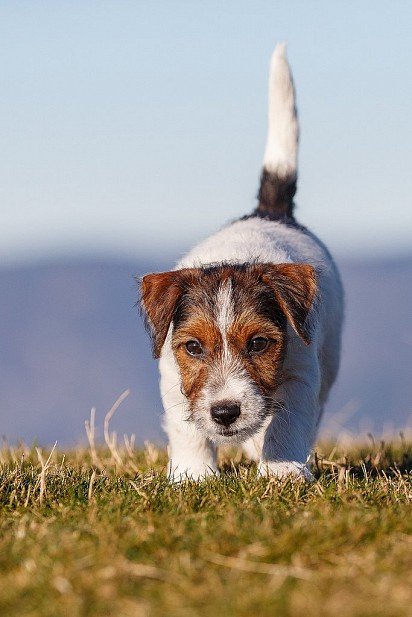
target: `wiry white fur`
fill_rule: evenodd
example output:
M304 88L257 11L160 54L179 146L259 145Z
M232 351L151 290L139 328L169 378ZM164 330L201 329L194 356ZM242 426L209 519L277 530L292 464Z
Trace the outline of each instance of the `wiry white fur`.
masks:
M217 311L216 322L222 334L224 343L226 344L226 332L234 319L234 315L232 299L232 285L230 280L228 280L219 287L216 302Z
M268 133L263 165L268 171L276 173L281 178L297 176L297 157L299 130L295 102L295 94L292 76L286 56L286 44L278 44L272 56L270 69L269 84L269 104Z

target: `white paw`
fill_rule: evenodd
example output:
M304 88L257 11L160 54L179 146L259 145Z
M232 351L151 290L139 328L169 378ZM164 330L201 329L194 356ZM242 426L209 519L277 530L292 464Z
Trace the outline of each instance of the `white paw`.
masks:
M308 468L306 464L300 463L293 461L261 461L258 467L258 474L266 477L270 476L280 478L293 477L291 478L304 480L310 482L314 480L314 477Z
M199 482L208 478L209 477L219 477L219 471L215 468L208 467L204 467L196 469L190 468L183 468L180 466L172 466L171 462L169 462L168 469L168 478L169 482L174 483L181 483L189 480Z

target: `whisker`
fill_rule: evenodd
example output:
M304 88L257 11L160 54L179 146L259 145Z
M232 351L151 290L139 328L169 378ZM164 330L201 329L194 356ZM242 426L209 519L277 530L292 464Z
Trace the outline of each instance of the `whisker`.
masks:
M170 407L164 408L163 413L168 411L179 405L184 405L184 402L182 401L179 402L174 404L169 406Z
M180 385L180 381L178 382L172 386L162 395L161 394L161 399L162 401L164 397L174 388Z

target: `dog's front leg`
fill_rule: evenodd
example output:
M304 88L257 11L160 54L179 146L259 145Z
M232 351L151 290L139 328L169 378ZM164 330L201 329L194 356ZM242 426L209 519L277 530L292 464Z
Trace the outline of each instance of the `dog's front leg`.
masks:
M312 481L313 477L307 465L308 460L313 443L314 428L307 418L302 418L301 415L308 415L308 408L302 413L300 408L285 407L282 411L277 411L266 431L263 442L261 459L258 470L261 475L269 475L280 477L291 476ZM317 410L313 409L310 413L315 415Z
M293 377L282 386L277 393L280 404L266 430L263 438L261 459L259 465L259 473L263 475L272 475L278 477L292 476L312 481L313 477L307 466L308 459L316 436L317 427L321 414L321 406L319 402L320 380L320 372L319 367L314 349L307 349L299 355L299 361L296 366L290 366Z
M179 410L175 411L173 418L171 413L166 415L164 426L169 438L169 452L168 475L169 479L174 482L180 482L187 479L201 480L211 475L218 475L216 460L216 448L210 441L201 436L192 423L188 422L183 418L178 417Z
M188 479L201 480L211 475L218 475L216 460L216 447L211 441L202 436L189 418L190 414L186 398L181 391L179 373L171 353L164 353L160 360L161 384L162 399L165 411L163 426L169 438L168 454L169 452L168 475L171 482L179 482Z

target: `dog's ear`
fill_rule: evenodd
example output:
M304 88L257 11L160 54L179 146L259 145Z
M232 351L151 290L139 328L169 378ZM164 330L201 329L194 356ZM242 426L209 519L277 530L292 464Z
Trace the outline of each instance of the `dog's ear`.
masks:
M152 337L153 353L154 357L158 358L167 335L169 327L179 300L184 291L188 279L192 278L197 269L184 269L174 271L151 274L144 276L141 282L141 290L140 303L141 309L145 317L146 324Z
M175 271L152 274L145 275L141 282L141 291L140 306L146 318L146 324L152 336L153 354L155 358L159 357L163 345L172 319L175 308L182 292L181 286Z
M263 264L261 277L264 282L270 286L282 311L289 321L295 331L307 345L311 342L310 333L307 317L312 307L317 290L317 284L315 270L310 264Z

